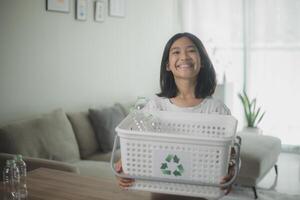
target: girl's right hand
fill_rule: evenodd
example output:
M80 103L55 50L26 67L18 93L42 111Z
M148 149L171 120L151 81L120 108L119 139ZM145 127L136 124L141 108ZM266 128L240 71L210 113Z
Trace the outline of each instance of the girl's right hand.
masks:
M126 189L131 186L133 185L134 179L124 178L116 176L118 180L118 184L121 188ZM119 173L123 172L121 159L115 163L115 170Z

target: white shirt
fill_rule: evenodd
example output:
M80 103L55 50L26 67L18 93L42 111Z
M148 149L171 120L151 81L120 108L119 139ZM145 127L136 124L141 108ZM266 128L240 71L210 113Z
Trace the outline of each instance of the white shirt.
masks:
M207 97L199 104L195 106L189 107L181 107L177 106L171 102L169 98L155 96L145 105L144 110L168 111L183 112L193 112L209 114L213 114L230 115L231 113L227 106L222 102L219 100L215 99L211 97Z

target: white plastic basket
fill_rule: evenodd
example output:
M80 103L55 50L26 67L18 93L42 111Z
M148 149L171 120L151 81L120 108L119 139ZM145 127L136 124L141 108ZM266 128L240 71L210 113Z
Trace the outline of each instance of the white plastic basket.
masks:
M154 192L201 197L212 199L221 197L224 192L218 187L222 177L227 174L228 164L230 156L230 150L234 142L237 124L237 120L231 116L209 114L187 113L178 113L162 111L152 112L149 120L149 114L143 115L146 119L138 119L144 124L143 131L136 123L136 114L130 114L120 123L116 130L120 139L121 149L122 165L124 173L135 179L134 185L128 189L142 190ZM112 166L114 161L113 156L111 160Z

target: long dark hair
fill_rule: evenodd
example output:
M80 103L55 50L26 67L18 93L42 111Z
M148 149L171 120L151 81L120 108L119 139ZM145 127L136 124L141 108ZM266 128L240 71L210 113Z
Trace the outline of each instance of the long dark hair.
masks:
M171 71L167 71L167 65L169 61L169 52L172 45L176 40L180 38L185 37L189 38L194 44L198 50L200 57L201 61L201 65L200 71L197 77L197 83L195 89L195 98L204 98L213 94L215 90L216 84L216 76L214 68L212 63L203 44L202 43L199 38L194 35L190 33L185 32L183 33L179 33L170 38L166 45L164 49L162 60L161 62L160 81L161 92L156 95L161 97L165 97L169 98L176 97L178 93L178 89L175 82L174 77Z

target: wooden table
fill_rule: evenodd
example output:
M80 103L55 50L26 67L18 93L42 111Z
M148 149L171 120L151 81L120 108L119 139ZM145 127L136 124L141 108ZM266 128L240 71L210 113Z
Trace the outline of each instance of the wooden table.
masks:
M89 177L82 176L78 174L67 172L50 169L43 168L39 168L28 173L27 181L28 193L28 200L176 200L198 200L201 198L196 198L180 196L170 195L157 194L149 192L124 190L120 189L117 185L116 180L106 179L100 179Z

